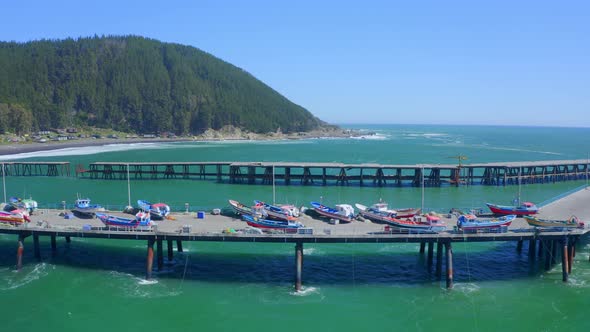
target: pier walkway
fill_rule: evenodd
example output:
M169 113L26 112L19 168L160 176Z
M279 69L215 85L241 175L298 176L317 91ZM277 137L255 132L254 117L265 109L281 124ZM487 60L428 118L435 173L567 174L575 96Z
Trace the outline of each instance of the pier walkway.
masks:
M405 233L386 230L383 225L357 221L347 224L333 225L321 220L305 215L299 219L307 227L296 234L276 233L272 234L228 233L223 230L231 229L244 229L246 224L235 216L208 215L203 219L198 219L192 214L174 214L175 220L168 220L160 222L157 227L149 230L125 230L104 228L98 219L63 219L57 210L43 210L32 216L32 222L26 227L0 226L0 233L17 235L18 239L17 256L17 268L21 267L25 241L26 237L32 237L35 257L41 259L39 237L44 236L51 238L51 250L56 251L56 238L64 237L68 243L72 237L95 238L114 240L122 239L147 241L147 255L146 278L151 278L153 268L154 246L156 244L157 268L162 269L164 253L163 242L167 243L167 258L172 259L174 241L178 252L182 252L182 241L248 242L263 243L295 243L296 290L300 290L302 283L303 255L303 244L308 243L420 243L420 253L425 254L427 245L427 268L435 268L436 276L441 277L445 266L446 283L448 288L453 287L453 244L459 242L515 242L517 251L522 251L525 242L531 263L538 259L543 260L545 269L549 270L561 258L563 281L567 281L572 270L573 258L576 252L576 245L580 238L590 232L587 221L585 228L566 231L558 230L552 231L533 228L520 219L501 232L465 233L454 229L455 218L444 218L449 230L438 233ZM547 205L542 208L540 217L564 219L575 213L582 221L590 220L590 208L587 203L590 199L590 190L583 189ZM436 261L434 257L434 247L436 247Z
M414 186L418 187L422 185L433 187L448 185L472 185L476 184L497 186L524 183L554 183L560 181L579 180L588 178L589 165L588 160L556 160L546 161L506 162L454 165L450 164L418 164L414 165L376 164L367 163L359 164L303 162L238 162L234 161L220 162L92 162L87 169L77 168L76 175L93 179L122 180L129 179L187 179L214 180L220 182L246 184L321 185L333 185Z

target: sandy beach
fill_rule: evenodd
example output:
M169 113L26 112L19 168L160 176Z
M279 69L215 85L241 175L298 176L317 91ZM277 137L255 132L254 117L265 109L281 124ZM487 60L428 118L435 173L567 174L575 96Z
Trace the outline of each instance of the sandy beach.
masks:
M115 144L159 143L164 142L170 143L181 142L201 142L231 140L255 140L257 141L310 139L313 138L339 138L355 136L360 136L359 132L337 128L339 129L329 129L300 133L285 134L279 133L259 134L244 132L238 129L222 130L216 131L210 130L201 135L192 137L158 138L145 138L141 137L137 138L85 138L73 140L61 141L47 141L46 143L32 142L5 144L0 144L0 156L5 155L70 148L93 146L101 146Z

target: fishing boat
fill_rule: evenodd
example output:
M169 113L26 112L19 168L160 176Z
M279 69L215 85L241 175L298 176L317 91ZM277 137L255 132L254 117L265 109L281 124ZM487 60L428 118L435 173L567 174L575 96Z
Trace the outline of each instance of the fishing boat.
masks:
M416 217L403 219L399 218L391 218L387 220L387 224L396 228L409 231L436 232L444 231L446 228L446 224L438 219L434 220L430 220L427 218Z
M153 225L153 224L150 218L150 213L141 211L136 214L135 218L128 218L111 215L106 214L102 213L96 213L96 217L102 221L106 226L125 227L131 228L135 228L139 226L149 226Z
M548 228L570 229L577 228L584 228L585 224L579 220L575 215L566 220L557 220L543 219L532 216L525 215L524 218L530 226Z
M237 201L233 200L228 200L229 203L236 213L240 215L250 215L256 217L265 217L266 215L263 207L262 206L258 206L250 207L243 204Z
M360 210L359 214L363 215L363 211L367 211L372 213L381 214L388 216L393 216L399 218L411 218L418 214L420 214L421 210L420 208L413 208L393 209L389 209L388 205L389 204L381 201L374 204L369 207L361 204L354 204Z
M304 227L304 225L299 222L294 221L278 220L272 220L254 217L250 215L244 214L242 217L244 221L246 221L249 226L266 229L295 229Z
M74 207L71 211L78 217L85 218L93 218L97 211L101 211L104 209L100 205L96 204L90 204L91 200L88 198L78 198L75 202Z
M343 222L351 222L354 217L354 211L353 207L347 204L338 204L333 208L329 207L317 202L310 202L316 212L321 215L332 219L336 219Z
M266 216L271 219L280 220L294 221L298 218L294 216L290 210L258 200L254 200L255 207L260 207L264 208Z
M166 218L170 213L170 208L167 204L161 203L157 203L153 204L145 200L137 200L138 204L140 208L144 211L149 212L152 219L160 220Z
M31 214L37 209L38 205L38 203L34 200L32 198L26 199L19 198L15 197L11 197L9 200L8 204L5 208L6 211L18 210L25 211L30 215Z
M531 215L538 213L539 209L536 205L530 202L523 202L522 204L515 206L510 206L498 205L490 203L485 203L488 207L494 214L499 215L514 215L518 216Z
M464 230L474 230L483 229L498 228L504 226L508 227L517 216L513 214L511 215L507 215L496 218L486 219L474 217L475 218L468 218L467 215L462 215L458 217L457 221L457 225L459 229Z
M14 225L18 225L23 224L26 222L30 222L30 219L26 211L19 210L17 209L18 210L8 211L0 211L0 223L6 223Z

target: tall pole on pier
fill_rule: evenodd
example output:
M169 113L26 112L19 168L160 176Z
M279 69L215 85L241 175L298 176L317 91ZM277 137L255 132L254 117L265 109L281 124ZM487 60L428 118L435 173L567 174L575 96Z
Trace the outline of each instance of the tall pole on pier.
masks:
M424 167L422 164L421 171L421 206L421 210L424 214Z
M277 204L276 203L276 199L275 184L275 166L273 163L272 170L272 180L273 198L273 205Z
M127 164L127 178L128 194L128 206L131 206L130 199L130 183L129 168L129 164Z
M590 162L589 163L590 157L590 153L588 153L587 156L587 163L585 168L586 174L586 189L588 189L588 169Z
M2 202L7 202L6 194L5 177L5 165L6 164L2 163L2 175L3 187L4 201Z

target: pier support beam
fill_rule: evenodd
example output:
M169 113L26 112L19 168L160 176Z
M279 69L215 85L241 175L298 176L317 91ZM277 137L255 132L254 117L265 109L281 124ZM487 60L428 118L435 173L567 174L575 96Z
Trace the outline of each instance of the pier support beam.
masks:
M182 241L180 240L175 241L177 242L177 252L183 252Z
M19 235L18 239L17 258L16 270L20 271L22 267L22 258L24 251L24 241L26 237L23 235Z
M570 241L569 245L569 249L568 254L569 254L568 259L568 274L571 274L573 266L574 261L573 259L575 256L575 242L577 241L573 240L575 241Z
M425 244L427 243L423 242L420 242L420 254L423 254L425 251Z
M441 242L437 242L437 254L436 269L435 274L437 278L440 278L442 273L442 269L443 247L443 243Z
M153 238L149 238L147 244L147 254L146 275L146 280L150 280L152 275L153 260L154 252L154 248L153 248L155 240Z
M54 255L57 250L56 237L57 236L52 234L50 237L51 241L51 248L53 254L54 252Z
M543 247L545 248L544 253L544 267L545 271L548 271L550 269L551 263L552 249L550 243L552 242L548 240L548 242L546 241L543 242Z
M37 234L33 234L34 251L34 255L37 260L39 260L41 259L40 248L39 239L39 235Z
M167 247L168 261L172 261L173 259L173 241L171 240L167 240Z
M296 257L296 263L295 290L297 291L301 291L302 287L302 275L303 253L303 243L301 242L297 242L295 247Z
M432 268L433 260L434 242L430 241L428 243L428 252L427 261L427 265L430 270L431 266Z
M563 246L562 257L562 279L563 283L568 281L569 267L569 262L568 245L568 241L567 237L562 241L561 241Z
M161 271L163 267L163 246L162 239L158 238L156 241L157 245L157 261L158 271Z
M559 248L558 247L558 240L552 240L551 243L552 252L551 257L551 266L555 265L557 262L557 256Z
M518 253L521 253L522 252L523 240L518 240L517 244L517 248L516 249Z
M530 239L529 242L528 251L528 255L530 259L534 261L535 260L536 250L536 240L534 239Z
M449 243L445 243L446 255L446 260L447 260L446 264L447 268L446 287L448 289L452 289L453 287L453 265L452 250L452 246L451 242L447 242Z
M71 239L70 236L67 236L65 237L66 243L71 243Z

